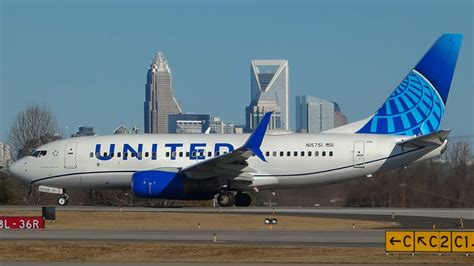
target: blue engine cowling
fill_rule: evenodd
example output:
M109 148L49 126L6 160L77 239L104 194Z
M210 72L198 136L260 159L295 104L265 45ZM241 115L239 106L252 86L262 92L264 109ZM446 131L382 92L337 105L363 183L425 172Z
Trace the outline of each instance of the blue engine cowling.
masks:
M144 198L180 199L183 200L201 200L212 199L218 191L218 184L217 184L211 180L190 180L183 173L154 170L147 171L143 171L137 172L132 175L131 185L134 195Z

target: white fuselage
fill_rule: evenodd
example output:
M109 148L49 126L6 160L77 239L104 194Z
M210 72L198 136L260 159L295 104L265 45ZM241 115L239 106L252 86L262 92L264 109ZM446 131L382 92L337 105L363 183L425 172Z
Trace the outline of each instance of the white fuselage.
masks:
M229 151L230 145L237 150L248 138L248 134L213 134L191 135L167 134L160 135L146 134L144 135L121 135L86 137L66 139L47 144L37 149L47 151L44 155L38 157L28 156L17 161L10 170L14 174L30 184L73 189L130 189L132 175L136 172L154 169L183 168ZM288 188L304 187L337 182L358 177L369 176L381 172L406 166L411 163L440 155L446 143L439 147L411 148L403 148L395 143L408 137L404 136L366 134L321 133L323 134L302 134L266 135L260 148L268 162L263 161L256 157L248 159L248 166L253 170L253 182L242 189L250 189L254 187L261 189ZM98 143L100 147L97 153Z

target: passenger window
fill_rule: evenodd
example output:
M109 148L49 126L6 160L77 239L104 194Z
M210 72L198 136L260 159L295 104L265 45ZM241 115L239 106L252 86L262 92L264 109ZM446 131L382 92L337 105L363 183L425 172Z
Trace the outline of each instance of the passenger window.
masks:
M212 157L212 153L213 152L209 151L207 156L210 157Z
M179 152L179 157L183 157L183 152Z
M149 152L145 152L145 157L149 157Z
M203 157L204 156L204 152L202 150L199 154L200 157Z
M121 157L121 152L118 152L117 155L117 157Z
M331 150L329 153L330 158L331 157L333 156L333 152Z
M125 152L124 154L124 158L128 158L128 152Z
M174 150L171 154L171 157L174 158L176 157L176 153Z
M289 151L287 151L287 156L290 157L291 156L291 152Z
M308 157L311 157L312 156L312 152L310 150L308 153Z
M295 158L296 157L298 156L298 152L296 150L294 153Z
M273 151L273 157L276 157L277 156L277 152L275 151Z
M94 153L92 151L90 154L90 158L93 158L94 157Z
M327 156L326 155L326 151L323 151L322 154L323 157Z
M303 150L301 153L302 158L303 157L305 156L305 152Z
M269 157L270 156L270 152L268 150L266 153L266 157Z
M284 152L282 151L280 151L280 157L283 157L284 156Z
M114 153L111 153L110 156L112 159L114 157Z
M220 155L220 152L218 150L215 155L216 157Z
M105 157L107 157L107 152L104 152L103 155Z
M315 151L315 156L319 156L319 151Z
M135 153L132 152L131 155L132 158L135 157Z
M188 152L186 152L186 157L189 157L190 153Z
M168 157L170 156L170 152L166 152L165 157L169 158Z

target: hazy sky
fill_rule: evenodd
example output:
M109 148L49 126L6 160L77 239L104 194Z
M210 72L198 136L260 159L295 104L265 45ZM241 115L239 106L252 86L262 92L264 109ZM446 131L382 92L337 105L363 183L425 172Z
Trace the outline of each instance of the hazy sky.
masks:
M110 134L119 124L143 126L143 107L147 69L156 51L160 50L166 55L172 69L175 95L186 112L208 113L238 124L244 124L245 107L250 102L250 59L288 59L290 72L290 122L294 129L294 104L296 95L311 95L337 102L352 122L364 118L376 110L442 32L464 33L464 40L447 105L442 127L453 129L453 136L474 134L473 29L474 1L348 1L107 1L1 1L1 34L0 141L6 141L10 125L18 111L33 103L45 104L54 112L65 135L75 132L79 125L92 125L99 134Z

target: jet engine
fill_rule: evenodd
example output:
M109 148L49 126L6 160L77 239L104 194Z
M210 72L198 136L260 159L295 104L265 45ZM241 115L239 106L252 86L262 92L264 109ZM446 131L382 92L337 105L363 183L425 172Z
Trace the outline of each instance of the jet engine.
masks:
M187 178L186 175L180 172L175 172L155 170L149 170L147 171L140 171L132 175L131 185L133 193L138 197L147 198L177 199L186 200L203 200L212 199L215 194L219 192L219 185L215 179L195 180Z

